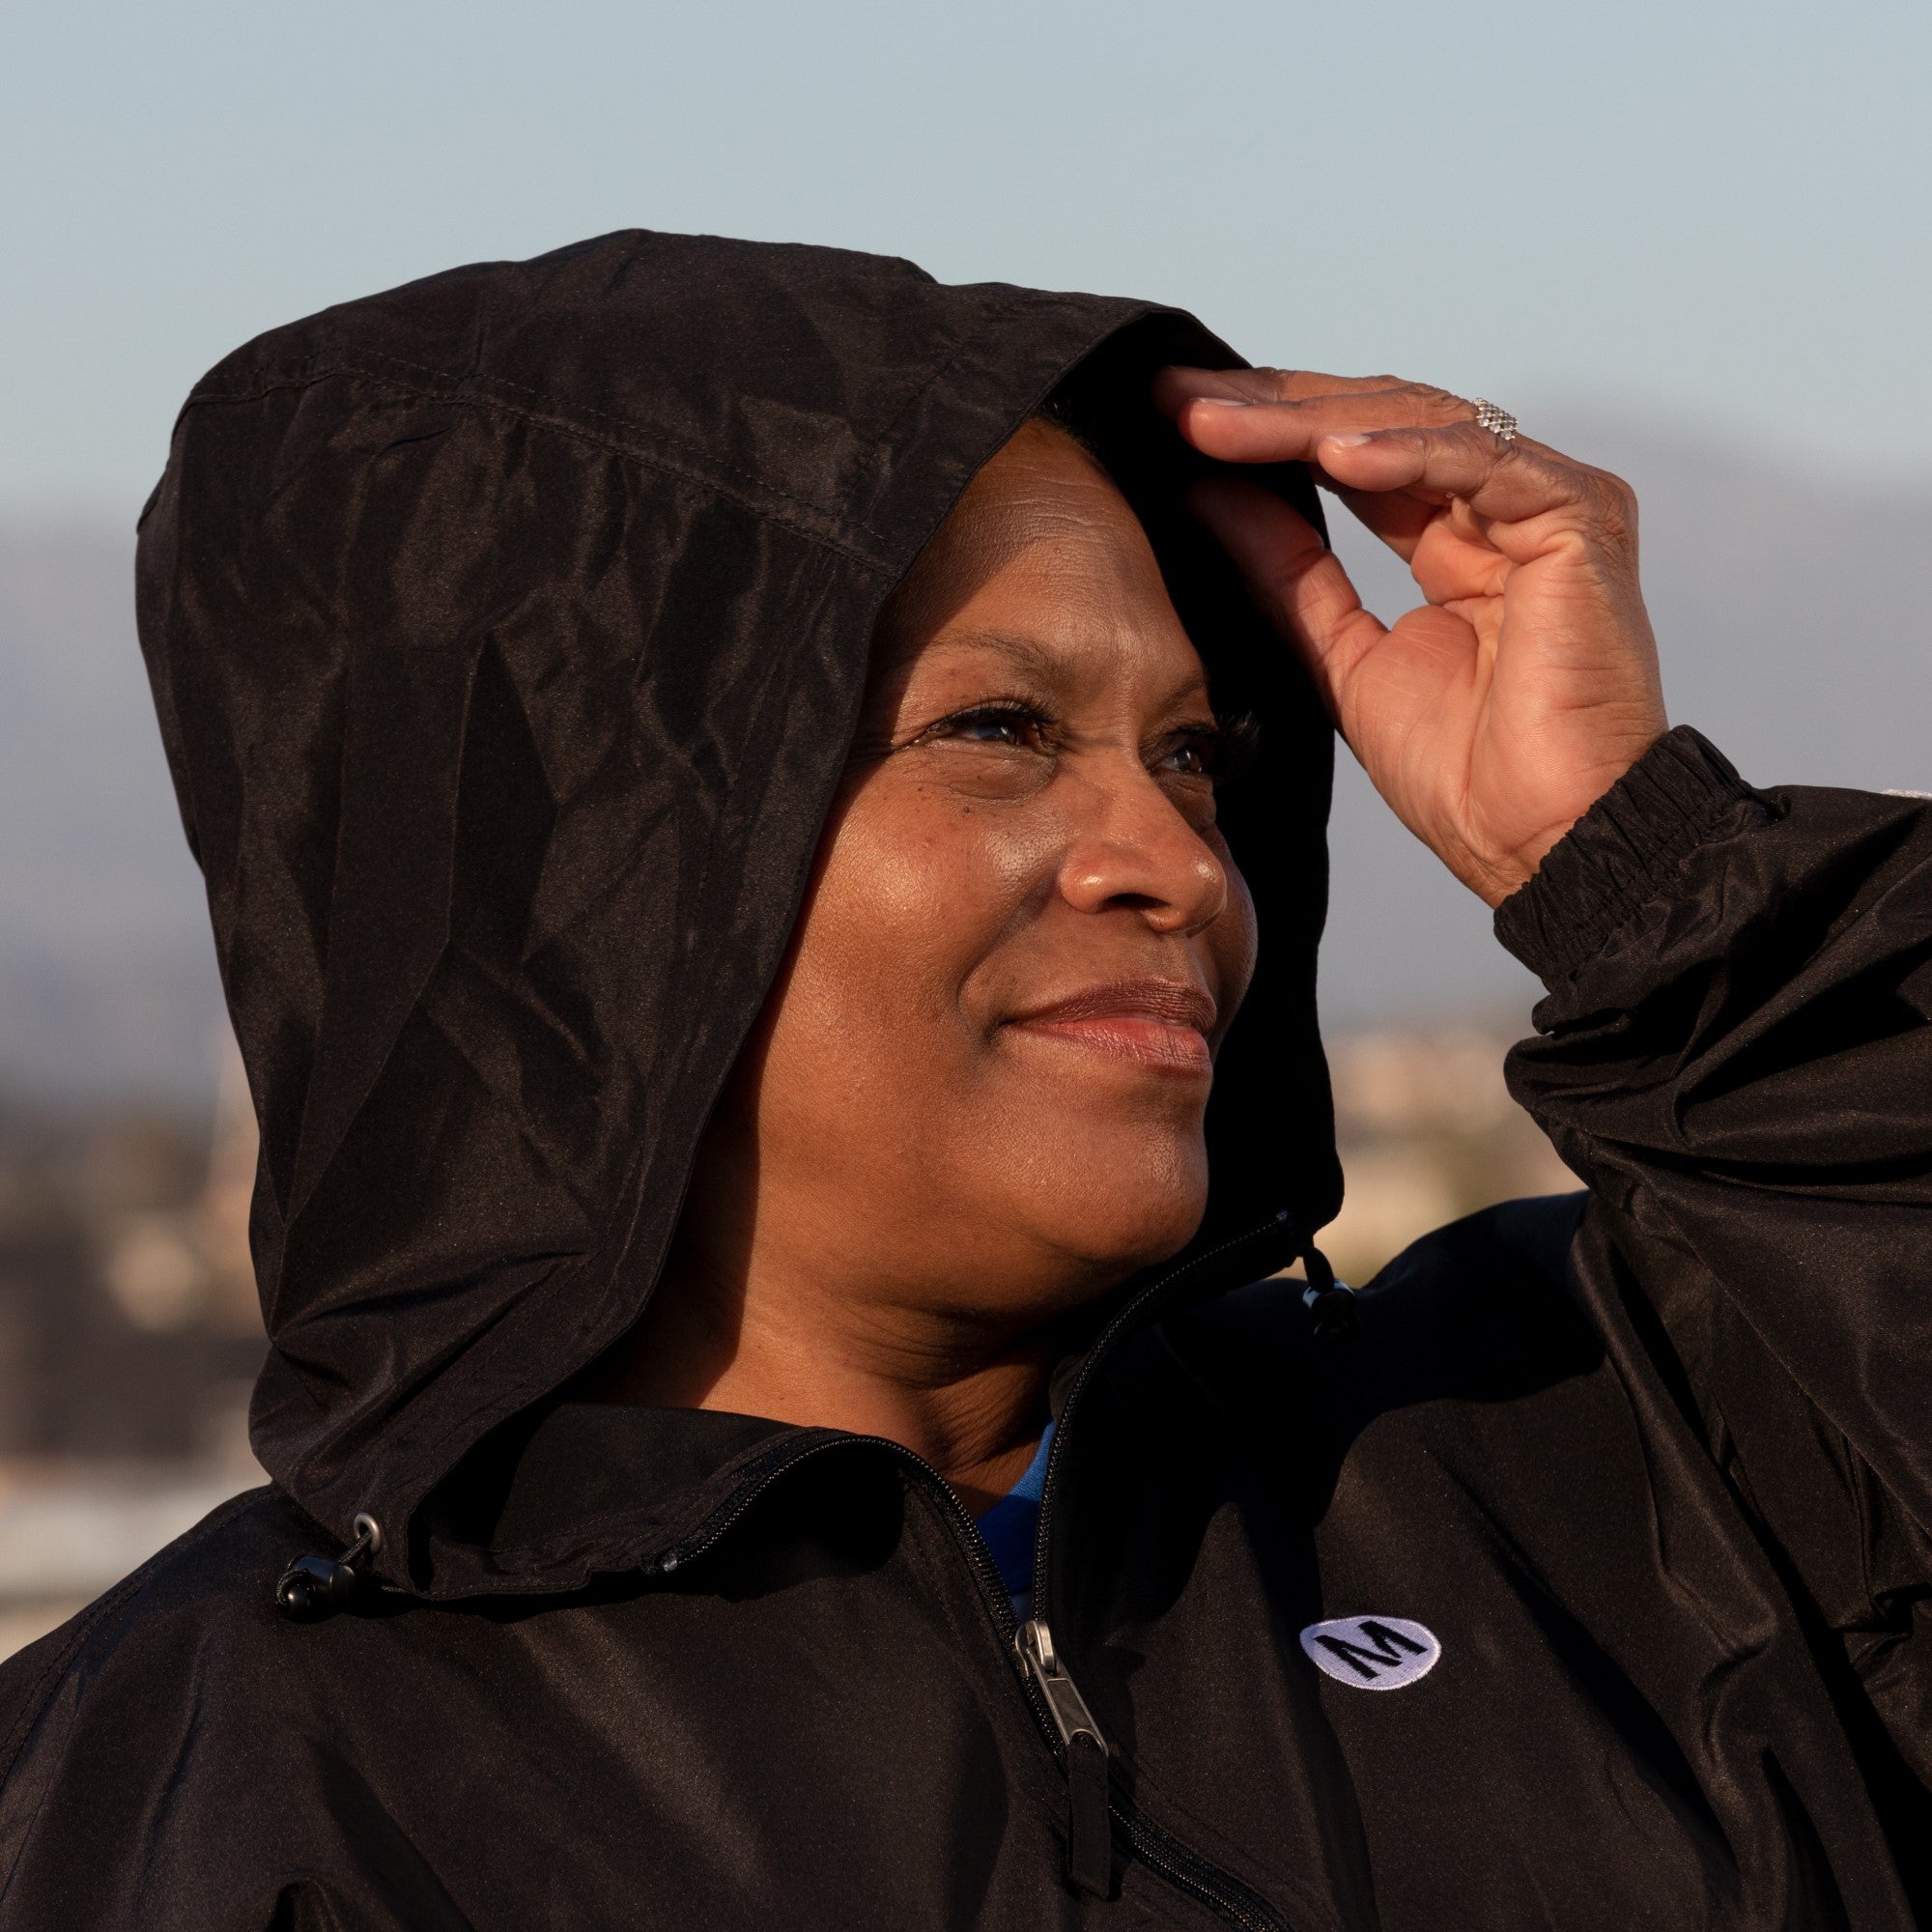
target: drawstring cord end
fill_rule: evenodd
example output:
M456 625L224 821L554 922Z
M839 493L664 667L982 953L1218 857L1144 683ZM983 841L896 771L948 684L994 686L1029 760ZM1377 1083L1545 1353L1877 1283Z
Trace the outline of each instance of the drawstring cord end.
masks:
M1337 1279L1329 1263L1319 1248L1310 1242L1302 1256L1307 1284L1301 1299L1312 1316L1315 1339L1326 1343L1351 1342L1359 1338L1360 1323L1354 1290Z
M286 1617L298 1622L320 1622L350 1602L364 1579L356 1564L379 1553L384 1540L379 1521L365 1511L354 1518L355 1541L334 1560L311 1553L296 1557L283 1572L274 1589L274 1605Z

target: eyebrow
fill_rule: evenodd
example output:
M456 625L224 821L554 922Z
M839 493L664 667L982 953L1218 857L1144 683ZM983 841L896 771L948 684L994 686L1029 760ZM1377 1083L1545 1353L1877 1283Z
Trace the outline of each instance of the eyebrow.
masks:
M1061 664L1053 652L1026 637L995 631L954 632L929 641L923 648L951 655L955 650L988 650L1006 658L1043 685L1051 685L1063 673ZM1205 667L1200 667L1165 696L1161 708L1177 708L1190 697L1199 696L1212 708Z
M976 650L991 651L1009 660L1043 683L1052 681L1060 671L1053 653L1035 640L1015 635L989 631L949 632L924 643L923 650L948 655Z

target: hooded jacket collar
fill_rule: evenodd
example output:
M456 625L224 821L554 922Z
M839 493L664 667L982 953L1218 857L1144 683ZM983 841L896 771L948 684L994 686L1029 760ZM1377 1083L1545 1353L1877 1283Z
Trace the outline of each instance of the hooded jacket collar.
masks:
M383 1523L385 1579L439 1596L554 1585L569 1569L567 1523L506 1547L463 1530L469 1510L417 1512L459 1464L485 1484L494 1433L540 1406L638 1320L664 1259L702 1126L779 965L856 716L876 611L979 467L1055 390L1135 500L1219 689L1263 718L1263 758L1223 819L1262 913L1263 968L1224 1049L1208 1123L1214 1181L1204 1247L1282 1201L1312 1231L1340 1199L1313 997L1331 742L1303 685L1179 506L1190 460L1147 402L1147 377L1168 359L1224 367L1237 358L1185 315L1123 299L934 282L908 263L828 250L625 232L526 262L465 268L274 330L224 360L189 396L142 530L137 578L141 638L189 840L205 874L225 989L264 1131L251 1232L271 1350L251 1416L257 1455L302 1506L345 1540L357 1511ZM1298 469L1278 480L1313 512Z

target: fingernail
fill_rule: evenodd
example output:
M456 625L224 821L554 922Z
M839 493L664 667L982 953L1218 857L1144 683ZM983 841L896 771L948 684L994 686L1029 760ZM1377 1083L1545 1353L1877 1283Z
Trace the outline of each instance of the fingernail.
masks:
M1328 435L1321 440L1323 443L1343 447L1348 447L1363 445L1374 440L1373 434L1364 433L1342 433Z
M1213 406L1227 408L1249 407L1249 400L1245 398L1203 395L1192 399L1197 402Z

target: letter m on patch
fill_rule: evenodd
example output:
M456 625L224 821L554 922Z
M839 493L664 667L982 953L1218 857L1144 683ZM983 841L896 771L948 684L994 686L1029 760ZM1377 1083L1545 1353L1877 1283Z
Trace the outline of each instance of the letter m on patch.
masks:
M1426 1656L1426 1647L1376 1618L1362 1618L1354 1626L1362 1641L1356 1642L1324 1633L1315 1640L1366 1680L1372 1680L1386 1669L1403 1664L1406 1656Z
M1380 1615L1337 1618L1311 1625L1300 1633L1301 1648L1325 1675L1340 1682L1373 1690L1394 1690L1414 1682L1429 1672L1440 1657L1441 1647L1434 1633L1418 1621L1399 1616Z

